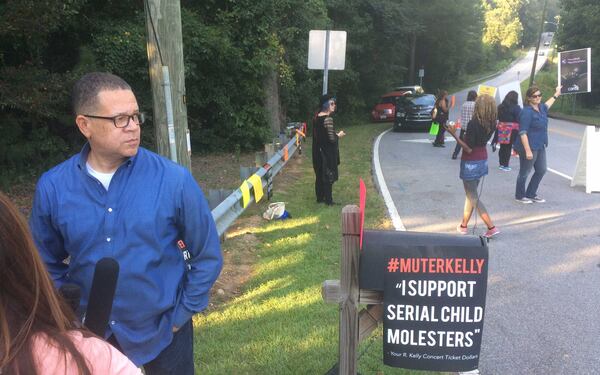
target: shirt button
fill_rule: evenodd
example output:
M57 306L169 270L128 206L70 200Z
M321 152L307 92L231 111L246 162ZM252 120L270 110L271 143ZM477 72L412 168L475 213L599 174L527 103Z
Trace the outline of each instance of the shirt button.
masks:
M108 236L106 239L107 242L110 242L111 240L110 236L109 238Z
M108 212L112 212L114 210L112 208L108 208Z

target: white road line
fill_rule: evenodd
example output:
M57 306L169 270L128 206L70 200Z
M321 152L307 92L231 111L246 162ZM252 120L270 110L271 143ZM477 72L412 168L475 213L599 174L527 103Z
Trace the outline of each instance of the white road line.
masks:
M379 147L380 141L383 135L390 131L392 129L388 129L379 135L376 140L374 146L373 163L374 161L375 176L385 203L388 209L389 215L393 225L396 230L401 231L405 231L406 229L403 224L398 212L395 206L385 182L379 161Z
M403 142L420 143L429 143L429 144L433 143L433 138L428 138L424 139L411 139L399 140L399 142ZM454 138L452 137L446 137L445 140L445 142L456 142Z
M573 178L565 174L550 168L547 168L547 170L555 174L571 181L572 181Z

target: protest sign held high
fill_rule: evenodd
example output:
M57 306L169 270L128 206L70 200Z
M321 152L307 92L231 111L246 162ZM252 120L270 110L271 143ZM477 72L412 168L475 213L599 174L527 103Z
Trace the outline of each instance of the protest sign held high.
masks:
M559 52L558 77L558 86L562 86L561 94L573 94L591 92L591 48L585 48L576 50Z

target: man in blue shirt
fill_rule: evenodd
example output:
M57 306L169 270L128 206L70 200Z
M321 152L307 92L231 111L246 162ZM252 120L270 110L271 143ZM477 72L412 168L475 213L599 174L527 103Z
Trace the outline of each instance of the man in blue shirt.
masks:
M118 261L120 269L113 306L105 337L119 348L138 366L144 365L146 374L194 374L192 315L207 308L210 289L222 269L222 256L216 227L202 191L186 169L158 155L140 147L140 128L144 120L130 86L119 77L106 73L91 73L82 77L73 88L73 107L78 128L88 141L79 153L45 173L37 184L30 224L37 246L57 287L66 282L78 284L82 289L82 307L86 309L95 266L100 258L111 257ZM63 261L70 257L68 264Z

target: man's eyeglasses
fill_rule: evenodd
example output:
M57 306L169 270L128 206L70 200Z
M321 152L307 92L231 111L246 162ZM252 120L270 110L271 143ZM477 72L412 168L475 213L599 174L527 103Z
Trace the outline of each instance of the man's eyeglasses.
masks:
M131 120L139 126L143 124L145 120L145 115L142 113L135 113L131 115L118 115L110 117L102 116L88 115L84 114L83 116L94 118L98 119L111 120L116 128L124 128L128 126Z
M535 94L530 97L532 98L538 98L542 97L542 94Z

